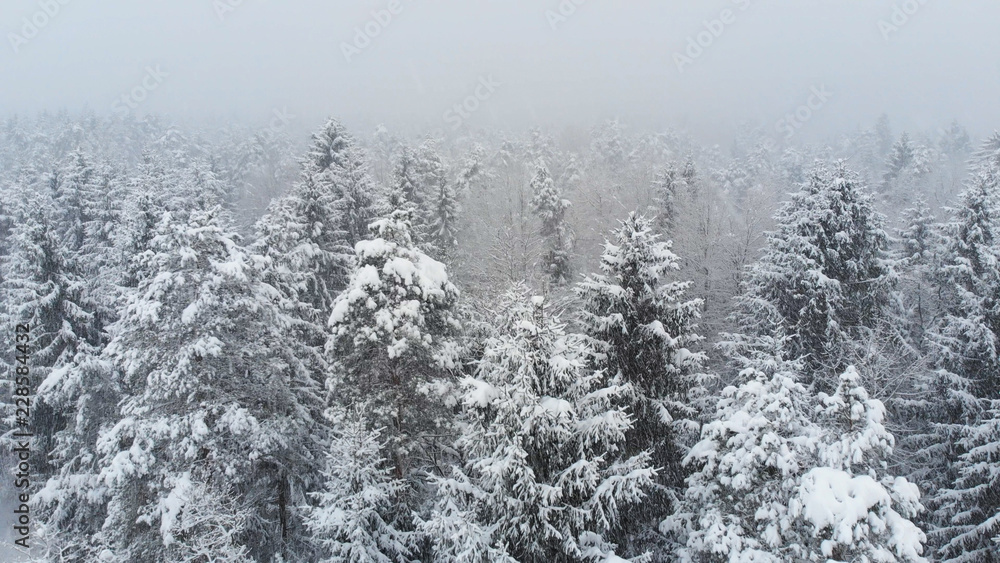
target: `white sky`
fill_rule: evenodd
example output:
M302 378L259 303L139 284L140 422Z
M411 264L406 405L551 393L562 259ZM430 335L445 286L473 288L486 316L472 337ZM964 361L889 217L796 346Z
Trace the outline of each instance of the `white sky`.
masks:
M284 108L310 128L326 115L337 115L354 128L371 126L448 128L442 113L474 93L478 80L492 76L500 85L465 123L518 130L535 125L585 128L612 116L638 127L683 126L704 138L729 134L740 120L753 119L769 125L808 101L810 88L823 85L834 94L801 130L806 137L870 124L885 110L896 128L938 128L957 118L978 137L1000 127L1000 3L995 0L769 0L587 0L553 30L545 12L558 10L560 0L400 0L402 9L349 64L342 52L342 43L354 41L356 27L374 29L372 10L385 9L390 0L1 0L0 19L0 115L86 107L111 115L114 101L142 84L149 66L168 74L135 110L192 118L217 117L266 121L274 110ZM727 7L734 15L699 57L679 73L673 57ZM890 21L893 5L920 7L886 42L878 21ZM24 34L24 18L44 21L41 4L57 4L60 11L24 43L11 36ZM217 8L239 3L220 19Z

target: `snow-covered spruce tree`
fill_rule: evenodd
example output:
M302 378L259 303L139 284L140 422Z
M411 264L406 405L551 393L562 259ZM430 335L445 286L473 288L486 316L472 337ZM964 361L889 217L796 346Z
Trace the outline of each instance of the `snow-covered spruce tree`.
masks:
M93 314L95 307L86 292L87 284L79 274L74 255L58 237L51 216L54 212L48 199L40 198L32 202L31 207L17 222L9 238L10 252L4 263L1 291L4 329L14 335L15 324L28 324L31 328L32 385L36 385L57 370L63 370L74 362L78 354L91 355L99 353L103 337ZM41 395L33 402L31 424L36 437L34 448L38 454L33 462L37 475L46 476L53 472L52 460L49 455L55 446L54 435L67 424L63 413L56 409L47 396Z
M369 177L366 166L354 141L339 122L331 120L313 136L313 143L303 163L302 179L287 195L273 203L268 213L257 225L258 237L253 250L274 259L279 275L277 283L285 293L312 309L303 314L306 319L318 322L329 313L333 301L346 284L352 267L354 244L367 236L367 224L377 215L382 204L378 191Z
M653 181L653 186L656 221L657 226L661 232L668 233L672 230L677 213L678 199L682 194L679 186L684 183L678 170L671 165L664 168L657 173Z
M459 207L457 192L448 180L447 170L439 155L434 140L427 139L420 147L418 153L418 168L424 199L423 221L426 225L428 250L440 258L446 257L457 244Z
M391 475L392 469L386 466L380 428L368 429L361 404L348 409L331 409L329 416L333 419L336 430L326 456L323 491L310 494L318 500L317 508L307 507L306 524L315 542L321 546L319 563L386 563L409 562L415 549L415 533L398 530L392 522L397 516L401 494L407 486L406 482Z
M181 172L176 192L173 194L176 199L175 207L179 209L196 209L202 211L207 211L217 206L221 207L228 212L232 211L236 197L235 187L224 179L217 169L214 162L206 162L202 160L195 160L187 165Z
M350 245L337 225L337 213L333 208L332 194L326 191L311 177L307 176L292 188L290 193L272 203L267 213L257 224L257 238L252 249L275 260L277 279L273 282L284 293L303 305L299 316L317 322L329 311L336 296L346 283L352 263Z
M437 190L431 195L431 219L428 226L429 236L441 256L447 256L458 243L458 234L459 230L458 217L460 210L458 199L453 186L446 182L437 186Z
M767 244L763 256L747 273L738 303L736 318L740 331L752 337L785 334L789 337L784 351L789 359L804 358L806 369L802 383L819 385L820 390L832 391L838 374L846 368L860 343L868 343L890 316L892 304L891 292L897 278L887 257L888 239L883 229L884 217L877 213L855 174L839 163L832 169L822 166L813 171L809 181L776 215L777 230L766 234Z
M990 408L984 412L980 422L967 428L962 439L963 453L957 463L958 476L953 486L939 492L937 500L944 512L952 515L941 536L948 541L940 548L939 560L948 563L997 563L1000 559L1000 457L1000 399L989 400Z
M123 186L118 172L109 164L95 165L81 150L75 150L68 156L68 162L50 177L52 213L50 218L58 241L66 255L62 257L65 267L71 269L84 285L81 289L90 305L86 312L92 315L95 330L100 331L114 320L119 297L116 284L120 268L114 248L115 232L120 213L119 205L123 197Z
M697 376L706 358L688 349L701 339L694 331L701 300L684 298L689 283L668 281L668 275L679 268L678 259L670 250L670 242L660 242L649 221L632 212L615 232L613 241L607 242L601 261L602 275L588 276L577 288L577 294L584 300L581 324L595 352L594 365L614 381L631 386L631 393L621 398L635 422L627 434L622 456L627 458L648 450L659 472L651 500L638 507L630 521L635 527L651 523L653 530L669 511L672 500L684 487L684 472L680 464L685 450L681 438L695 414L688 392L698 385ZM642 530L626 531L641 543Z
M455 182L455 192L458 197L467 197L473 190L475 184L483 179L487 179L491 176L486 168L487 155L483 146L477 143L470 150L466 156L457 174Z
M10 253L6 260L4 271L3 296L5 322L13 333L13 323L31 324L33 359L37 367L45 366L49 368L69 364L80 346L100 344L100 336L94 326L93 307L86 300L83 280L79 277L72 252L58 240L51 216L53 212L47 201L43 199L33 202L33 207L18 219L9 237Z
M1000 169L1000 132L995 131L990 137L983 141L979 148L972 155L971 163L974 168L981 169Z
M548 134L543 132L541 128L533 127L528 132L528 138L525 144L525 156L527 161L535 161L542 159L548 162L552 161L555 156L555 140Z
M976 468L990 463L991 450L987 442L992 421L990 408L1000 395L1000 256L1000 238L997 231L999 182L995 170L981 169L974 173L971 184L963 195L954 221L944 227L946 244L941 274L946 312L932 338L931 350L938 359L938 377L929 393L935 406L931 411L938 428L935 460L947 463L937 482L943 489L934 499L935 523L940 527L931 534L943 547L943 555L956 561L973 560L960 558L962 553L994 549L995 525L989 523L995 519L998 504L989 500L989 494L978 496L990 481Z
M565 217L571 203L562 197L562 192L555 184L544 161L537 161L536 170L529 187L532 194L532 210L541 221L541 236L546 239L548 248L544 258L545 270L554 284L561 285L567 283L571 275L571 250L569 230Z
M956 210L954 220L944 226L943 236L945 243L939 277L942 289L945 311L939 326L933 335L935 355L939 358L939 367L958 378L946 386L954 391L972 393L960 401L969 407L964 413L955 412L958 419L973 420L977 415L978 407L973 406L977 399L992 399L1000 389L1000 357L997 350L1000 345L1000 274L1000 233L997 228L1000 217L1000 178L993 170L982 170L975 173Z
M9 196L0 189L0 264L9 253L10 245L9 239L13 228L16 222L16 218L13 212L11 202L6 198ZM2 268L0 268L0 274L2 274ZM1 282L3 277L0 277Z
M96 171L93 165L83 152L77 150L70 155L67 163L58 174L54 174L51 179L52 197L57 213L55 219L57 232L62 241L71 252L77 251L83 246L86 233L86 225L90 220L90 207L88 203L92 198L97 184Z
M264 282L271 260L245 251L221 223L218 210L191 213L188 222L177 222L167 213L152 240L146 269L154 274L143 278L114 327L104 356L120 371L121 400L116 424L98 436L99 476L90 494L105 503L106 517L94 541L104 561L173 561L171 553L198 551L208 542L223 541L232 561L245 551L252 559L268 560L275 555L307 556L305 534L296 508L319 477L322 434L318 419L322 404L318 388L300 361L291 352L289 326L279 292ZM226 501L206 504L199 501L207 497ZM245 510L248 517L233 517Z
M98 491L104 489L100 480L100 456L97 450L98 436L117 421L114 417L121 394L114 366L93 349L88 353L78 353L72 363L54 370L38 387L38 396L54 409L64 414L66 424L57 431L50 456L54 470L34 499L39 525L38 537L42 542L42 561L98 561L99 549L95 539L106 516L104 500Z
M953 159L962 158L968 155L972 148L971 138L966 128L960 124L957 120L953 120L949 127L941 132L939 146L942 153ZM1000 148L1000 143L997 147Z
M161 213L157 198L149 193L130 191L123 205L122 219L117 223L114 244L115 261L119 266L117 285L129 290L135 290L143 278L153 273L144 268L150 264L142 255L150 250L150 245L161 217Z
M833 397L820 395L820 425L810 419L814 399L797 380L800 364L760 357L741 373L743 385L725 388L714 419L702 428L702 439L684 461L697 467L677 511L662 524L663 532L675 534L684 546L677 551L681 562L747 561L775 563L806 561L870 561L922 563L924 535L910 520L920 508L918 490L903 478L892 478L885 473L885 456L891 453L892 437L882 426L884 406L868 398L853 367L847 368Z
M429 461L418 457L423 455L421 439L441 425L444 406L435 392L448 377L448 370L454 368L456 347L452 339L460 329L455 307L460 292L450 282L444 265L432 259L415 247L411 239L408 213L397 209L388 217L371 223L372 238L356 244L356 265L348 285L335 301L329 321L330 336L325 349L332 366L327 383L333 401L346 405L364 402L371 405L369 416L373 426L386 429L391 465L396 478L409 477Z
M892 150L893 144L893 135L889 118L887 114L883 113L879 117L874 127L873 132L877 145L876 147L878 155L884 157Z
M908 134L904 133L893 147L886 161L882 184L882 190L885 195L892 200L906 202L910 201L914 194L919 194L926 183L925 178L931 173L931 165L934 158L927 146L911 141Z
M958 436L942 440L943 423L951 424L950 416L962 411L961 386L951 388L948 372L941 370L937 360L937 331L945 302L942 298L949 292L943 290L947 283L942 264L946 241L941 224L937 223L923 199L918 197L916 206L902 212L903 226L897 234L898 246L895 253L895 269L900 272L899 298L904 313L900 320L905 322L906 356L914 359L914 368L909 375L909 391L893 404L897 421L905 431L900 437L901 458L907 459L908 478L919 486L925 497L932 500L938 488L951 486L955 476L952 467L957 455L953 450ZM922 513L922 523L930 533L935 521L933 510Z
M384 210L383 194L370 177L368 166L359 147L340 123L332 119L314 139L313 146L304 164L304 175L313 177L323 194L331 198L334 226L350 247L368 236L368 224Z
M798 381L800 365L765 356L753 362L739 374L745 383L724 389L715 414L702 428L701 439L684 459L684 463L693 467L695 472L687 479L688 487L672 515L661 524L661 531L675 538L680 545L676 555L679 561L701 563L746 561L776 563L796 560L800 530L793 526L792 506L803 472L814 465L822 432L810 419L810 395Z
M915 151L908 134L904 132L899 139L893 146L886 160L886 171L883 177L883 185L888 186L900 177L913 163L915 159Z
M934 291L935 267L939 252L940 236L936 229L936 220L931 210L924 199L918 197L914 206L903 211L902 215L903 227L897 231L898 248L896 255L895 269L900 272L900 293L905 313L904 317L909 321L908 339L910 345L919 350L926 350L926 335L936 315L937 306Z
M99 355L106 336L102 336L100 344L87 346L76 353L71 362L52 370L38 388L38 397L64 416L65 425L56 432L50 457L55 470L35 498L39 515L39 537L43 542L43 560L97 561L99 553L94 540L106 517L104 498L92 493L99 489L100 456L97 450L98 437L114 423L121 391L114 363ZM97 325L104 328L117 312L117 302L134 291L140 278L151 273L141 269L157 224L150 194L140 193L121 201L96 206L92 221L88 225L84 246L76 255L78 261L89 261L85 270L90 279L84 285L90 294L107 300L97 304L95 316ZM103 192L101 197L114 198L123 195L117 186ZM120 221L118 209L122 209L126 220Z
M893 452L894 438L884 426L885 408L881 401L871 398L861 383L861 375L850 365L840 377L837 389L832 396L819 393L819 422L828 436L820 448L819 465L804 473L799 491L796 509L813 533L811 538L804 534L804 544L809 560L911 562L924 561L922 554L926 536L912 521L922 509L918 487L904 478L889 475L888 462Z
M393 184L389 194L389 204L392 208L409 211L411 219L411 237L417 245L422 245L427 237L424 212L425 208L425 192L422 187L423 183L420 173L420 164L414 151L407 146L403 146L398 157L393 173Z
M604 166L610 173L618 173L622 171L626 164L629 153L628 140L624 133L620 120L615 119L607 121L593 129L591 133L591 152L595 155L595 160Z
M76 259L80 273L86 280L89 300L94 303L95 326L102 331L115 320L121 300L121 283L124 271L131 256L119 254L118 240L122 230L122 224L132 218L124 216L124 204L130 199L125 184L124 173L106 161L96 167L96 183L86 202L88 219L84 226L84 243L77 253Z
M697 170L693 159L690 155L685 161L685 163L681 171L681 177L682 177L690 195L695 195L700 189L700 182Z
M439 498L429 519L421 523L421 531L427 535L439 561L477 562L513 560L523 563L558 561L603 561L614 556L615 547L607 539L621 525L621 513L644 498L655 478L648 451L626 458L621 457L631 421L625 408L616 404L630 392L629 385L613 382L601 371L588 367L588 348L585 336L566 333L556 319L551 318L541 297L527 298L522 288L516 288L503 300L499 336L487 340L485 352L475 374L464 379L463 412L468 425L456 445L465 463L437 481Z

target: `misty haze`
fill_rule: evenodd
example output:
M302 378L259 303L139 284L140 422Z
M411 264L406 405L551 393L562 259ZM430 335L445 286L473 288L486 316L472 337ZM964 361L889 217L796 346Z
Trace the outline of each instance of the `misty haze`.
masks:
M1000 563L1000 5L986 0L708 0L360 0L352 2L257 0L4 0L0 16L0 382L0 561L15 563L616 563Z

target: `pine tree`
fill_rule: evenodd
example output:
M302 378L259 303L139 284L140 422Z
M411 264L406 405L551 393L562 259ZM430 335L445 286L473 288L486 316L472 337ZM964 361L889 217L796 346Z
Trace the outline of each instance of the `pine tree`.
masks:
M93 324L92 305L87 302L83 284L72 262L72 253L57 239L53 223L50 218L52 212L45 201L35 201L35 208L20 218L11 234L11 253L6 261L3 300L6 305L6 322L12 327L14 323L30 324L32 328L33 358L37 366L56 367L70 362L80 346L99 345L100 337Z
M385 467L386 460L382 457L381 429L368 429L359 405L350 411L334 411L330 416L336 419L337 430L326 457L325 481L323 491L311 494L319 500L317 508L308 507L306 523L315 541L322 545L320 563L382 563L409 562L415 547L414 533L397 530L392 523L394 511L399 509L399 499L407 485L403 480L391 477L391 468Z
M76 253L68 254L86 279L81 285L85 301L93 310L90 326L96 342L77 342L75 350L38 385L38 397L46 407L62 414L54 435L49 454L54 470L37 496L40 522L39 538L45 541L45 560L98 560L99 551L94 539L106 517L105 503L94 491L101 490L97 437L117 420L113 418L122 395L118 375L112 362L100 356L107 337L104 331L115 319L120 299L137 286L140 273L135 267L143 260L155 226L152 205L140 209L130 206L136 200L118 201L124 194L116 176L99 171L102 184L95 200L90 201L91 219L85 226L84 244ZM121 209L137 212L121 222ZM139 200L148 202L148 194L140 194ZM135 231L140 225L148 231L142 234Z
M766 233L767 245L763 257L748 271L742 294L737 298L739 308L737 320L742 332L750 336L772 335L780 332L790 337L784 352L791 355L786 359L803 358L807 369L803 383L818 383L821 389L832 390L836 376L850 363L860 344L870 342L891 316L891 291L897 278L887 258L888 240L883 228L885 218L874 210L870 198L859 184L858 176L839 164L832 170L822 167L813 172L808 183L776 214L777 232Z
M912 142L908 134L904 133L893 147L886 161L886 170L883 176L882 188L886 193L890 193L893 198L904 201L908 201L913 193L918 193L923 184L923 180L931 171L931 165L934 158L929 148L923 145Z
M447 370L455 368L455 346L452 340L460 329L455 308L459 292L450 282L444 265L432 259L415 247L411 239L408 212L397 210L388 217L371 223L372 238L356 244L356 266L348 285L335 301L329 321L330 336L325 349L332 365L327 385L334 400L345 405L368 401L372 406L369 416L373 425L386 428L395 478L410 477L419 467L421 438L439 425L443 407L434 391L448 379Z
M7 194L0 190L0 265L9 253L10 245L10 236L16 222L16 218L13 212L11 203L7 201ZM3 270L0 270L1 275Z
M529 187L533 195L531 202L533 211L541 221L541 236L547 240L548 250L544 258L546 269L552 282L558 285L567 283L571 275L571 251L569 231L565 218L570 202L562 197L562 192L555 184L544 162L539 161L536 166L536 171Z
M678 259L670 250L670 242L660 242L649 221L632 212L615 233L613 242L607 242L601 261L602 275L587 277L576 290L585 303L582 315L584 331L596 353L594 363L613 381L630 385L632 392L621 400L633 417L633 426L626 434L626 443L622 455L627 458L645 451L652 453L653 465L658 468L657 489L631 523L638 527L644 522L654 527L670 509L671 499L682 491L685 473L680 464L684 452L683 435L696 414L689 392L698 385L697 376L706 357L687 348L701 340L694 332L694 322L698 319L701 303L699 299L685 300L685 292L691 283L667 281L668 276L679 268ZM643 534L640 530L629 530L630 537L637 538Z
M802 153L794 148L788 147L781 155L780 162L782 177L789 183L793 185L799 185L807 182L806 157Z
M950 440L941 441L938 416L952 408L936 409L949 401L945 398L958 389L950 389L949 376L937 369L934 351L935 334L943 307L941 265L944 237L929 208L922 198L917 198L916 206L902 212L903 228L898 230L898 247L895 254L895 269L900 272L898 299L902 309L900 324L904 326L905 349L898 354L912 363L912 367L896 380L908 388L907 392L892 404L896 423L906 430L901 437L901 449L908 458L908 478L919 486L927 498L933 498L939 488L949 486L955 476L948 466L954 461L954 454L949 452L953 446ZM935 521L933 511L927 511L922 518L922 524L930 530Z
M96 488L88 493L105 503L106 516L94 541L102 550L101 561L168 561L172 550L196 551L212 538L234 542L226 549L236 561L244 551L256 559L299 553L306 543L295 508L302 499L296 498L318 478L318 454L323 432L317 420L321 404L315 384L287 341L288 322L279 294L265 282L269 260L247 253L220 223L217 210L192 213L188 222L176 222L167 213L154 236L146 268L156 274L143 278L115 326L104 356L119 370L122 395L116 424L101 431L97 441L99 471ZM251 511L245 521L222 503L207 505L197 503L193 490L202 490L201 497L231 499L234 506Z
M528 133L528 140L526 144L526 155L528 160L535 161L541 159L545 161L552 161L555 155L554 140L538 127L532 127Z
M644 498L655 477L647 451L629 458L620 458L631 422L625 409L614 403L629 392L628 385L613 382L602 372L587 368L587 345L582 335L566 334L561 324L549 316L542 297L533 297L528 305L522 289L517 289L504 300L500 335L489 340L475 375L464 378L463 412L468 425L456 445L466 463L438 482L438 501L430 518L421 525L443 560L467 561L512 560L524 562L614 560L615 547L607 539L620 525L621 513Z
M45 545L45 561L73 561L98 560L99 546L94 540L106 516L102 495L94 493L102 490L97 442L100 434L115 422L113 415L122 396L113 365L93 351L78 354L70 364L53 371L38 387L38 396L58 412L69 414L54 437L50 454L54 470L36 496L40 526L39 537Z

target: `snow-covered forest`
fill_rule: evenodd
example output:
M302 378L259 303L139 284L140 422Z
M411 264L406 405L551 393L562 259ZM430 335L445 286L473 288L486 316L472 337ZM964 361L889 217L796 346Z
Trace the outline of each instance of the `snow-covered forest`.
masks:
M18 467L16 432L31 430L30 485L4 490L5 519L30 493L31 557L44 562L675 562L1000 562L1000 134L977 140L960 123L934 130L905 130L886 117L820 143L776 143L767 128L743 127L729 146L705 145L680 128L652 133L613 119L575 136L539 128L515 132L479 128L445 136L347 128L335 118L316 124L310 138L234 125L201 129L154 116L120 118L62 111L0 120L0 303L5 340L3 389L4 472Z

